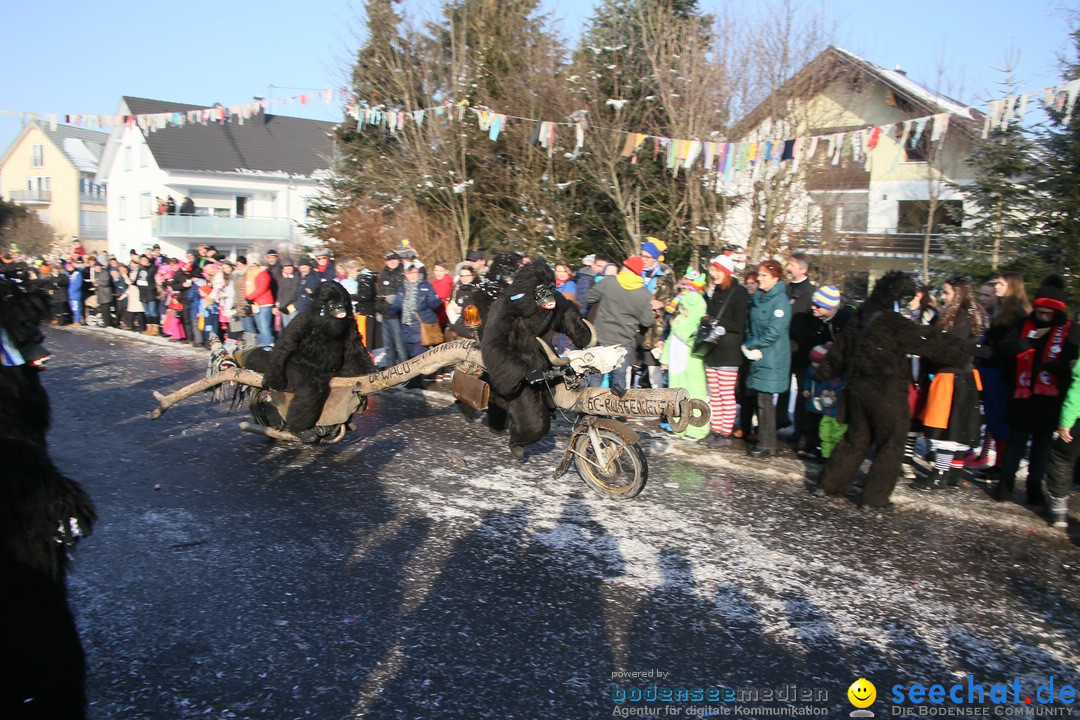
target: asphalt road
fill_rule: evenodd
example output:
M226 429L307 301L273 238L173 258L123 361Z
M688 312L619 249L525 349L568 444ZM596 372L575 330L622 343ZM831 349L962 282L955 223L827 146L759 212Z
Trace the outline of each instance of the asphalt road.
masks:
M908 693L916 685L982 684L988 714L1080 710L1063 702L1062 686L1080 687L1080 551L1075 510L1070 535L1050 529L1029 507L995 504L976 484L931 497L900 488L896 513L881 515L808 495L804 479L817 469L791 458L757 462L737 452L706 452L646 431L650 484L636 500L615 503L594 495L573 471L551 478L570 426L562 422L522 465L509 457L504 438L460 417L446 388L394 389L375 395L356 432L337 445L293 448L237 429L245 415L194 397L151 422L152 390L172 391L203 375L204 352L118 332L70 328L50 331L48 343L55 356L45 378L53 403L52 452L59 466L83 483L99 506L100 522L80 547L68 583L88 657L91 718L598 718L643 713L662 716L848 716L848 686L861 676L877 685L876 716L920 717ZM995 704L989 691L1015 681L1019 695ZM1053 678L1056 705L1043 707L1034 693Z

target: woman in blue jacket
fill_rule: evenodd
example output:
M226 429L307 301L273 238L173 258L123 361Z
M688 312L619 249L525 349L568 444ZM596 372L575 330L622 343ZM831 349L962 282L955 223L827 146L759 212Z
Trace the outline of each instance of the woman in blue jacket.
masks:
M785 293L784 270L777 260L767 260L758 265L759 289L752 297L745 339L742 349L744 355L751 361L746 384L748 393L756 393L759 423L758 442L748 453L754 457L768 457L777 451L775 394L787 391L791 384L789 327L791 322L791 302Z
M415 263L409 263L404 270L404 280L389 308L390 316L400 314L404 339L411 359L425 352L425 348L421 343L421 323L438 323L437 311L442 306L442 302L429 282L421 279L420 266Z

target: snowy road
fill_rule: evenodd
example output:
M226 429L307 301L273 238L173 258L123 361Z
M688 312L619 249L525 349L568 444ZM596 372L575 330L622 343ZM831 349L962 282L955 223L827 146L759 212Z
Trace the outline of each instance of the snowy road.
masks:
M1021 506L994 504L977 485L929 498L901 488L896 513L882 516L807 494L804 464L793 459L758 462L740 454L702 451L645 430L650 483L636 500L615 503L595 496L571 470L559 479L550 478L570 428L561 422L524 465L510 459L503 437L462 419L445 387L380 392L360 420L360 429L338 445L310 448L279 445L236 428L246 416L193 397L151 423L152 389L171 391L201 376L204 355L188 348L84 328L49 332L54 361L45 377L55 409L50 444L58 465L85 485L99 506L100 522L77 556L69 585L88 656L92 718L599 718L653 712L652 716L846 716L852 709L846 690L860 676L877 685L876 716L920 716L914 685L980 684L987 690L983 706L989 715L1072 710L1062 686L1080 687L1080 558L1075 510L1070 539ZM1019 703L993 703L991 687L1019 681ZM633 702L636 693L681 691L691 699ZM1034 693L1053 678L1056 704L1043 707ZM907 697L897 708L894 685Z

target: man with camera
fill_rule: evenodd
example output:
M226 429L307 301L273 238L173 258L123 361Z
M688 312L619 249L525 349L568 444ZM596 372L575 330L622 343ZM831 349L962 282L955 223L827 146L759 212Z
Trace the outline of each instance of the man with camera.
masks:
M709 282L706 288L707 315L702 321L703 327L707 324L715 328L708 336L713 338L695 351L704 355L711 416L711 434L701 441L712 447L721 448L729 446L738 409L735 393L739 369L743 361L742 345L749 307L749 294L734 276L734 263L729 255L723 254L713 258L708 269Z

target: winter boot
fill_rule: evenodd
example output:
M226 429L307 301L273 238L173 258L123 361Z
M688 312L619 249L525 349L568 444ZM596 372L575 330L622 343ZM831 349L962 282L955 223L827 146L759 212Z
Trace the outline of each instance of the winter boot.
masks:
M1002 476L997 486L995 493L995 499L1000 502L1008 502L1013 500L1014 484L1015 480L1014 477L1008 477Z
M918 480L912 484L913 489L925 492L944 489L946 487L945 474L940 470L935 468L929 476Z
M152 336L160 336L160 325L149 323L148 322L146 330L142 333L145 335Z
M1057 497L1048 493L1049 509L1051 525L1056 528L1066 528L1068 524L1068 497Z
M944 478L946 487L949 489L959 488L962 483L963 467L951 467L945 474Z

